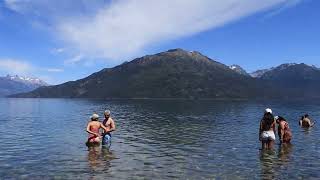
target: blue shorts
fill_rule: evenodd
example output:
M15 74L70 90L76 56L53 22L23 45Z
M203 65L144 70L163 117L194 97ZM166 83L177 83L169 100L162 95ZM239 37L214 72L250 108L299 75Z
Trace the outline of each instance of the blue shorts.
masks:
M110 147L111 145L111 135L112 134L108 133L104 135L103 136L102 141L102 145Z

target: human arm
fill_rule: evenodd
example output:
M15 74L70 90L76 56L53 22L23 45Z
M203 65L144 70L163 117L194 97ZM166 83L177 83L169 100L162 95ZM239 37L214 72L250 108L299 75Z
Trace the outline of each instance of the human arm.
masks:
M272 129L275 134L276 132L276 121L274 121L272 125Z
M104 128L104 133L106 133L110 132L107 127L105 127L103 123L100 123L100 126L103 130Z
M280 127L280 141L282 144L283 140L284 134L285 125L282 121L279 125Z
M316 122L315 120L312 124L312 128L316 123Z
M259 141L261 141L261 137L262 129L262 121L260 121L259 132Z
M309 124L311 128L312 127L315 125L315 121L311 122L310 118L309 120Z

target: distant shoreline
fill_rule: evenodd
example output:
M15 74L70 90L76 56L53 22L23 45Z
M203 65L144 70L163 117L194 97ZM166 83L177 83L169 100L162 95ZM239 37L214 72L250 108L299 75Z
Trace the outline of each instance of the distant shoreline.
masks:
M277 100L279 101L283 100L290 101L313 100L320 100L320 97L316 97L312 98L308 97L309 98L288 98L290 97L284 98L141 98L137 97L133 98L89 98L80 97L82 98L75 97L77 98L69 97L0 97L0 99L79 99L79 100L83 99L102 100L148 100L167 101L175 100L182 101L262 101L269 100L273 101Z

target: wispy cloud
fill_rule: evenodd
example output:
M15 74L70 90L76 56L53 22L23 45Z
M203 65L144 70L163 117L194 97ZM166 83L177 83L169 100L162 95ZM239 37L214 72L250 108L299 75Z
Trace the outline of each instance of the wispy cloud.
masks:
M44 69L47 71L50 72L63 72L64 70L65 69L53 68Z
M59 68L50 68L38 67L31 64L25 61L14 59L0 59L0 72L8 73L9 74L28 75L32 74L36 72L63 72L64 70L65 69Z
M295 6L302 2L304 0L291 0L289 1L278 8L265 15L265 18L270 18L275 16L281 13L286 10Z
M64 65L73 65L81 61L81 59L82 61L84 56L81 54L77 54L79 55L74 55L76 56L72 57L71 58L64 61Z
M65 48L53 48L51 51L52 54L59 54L65 52Z
M34 67L28 63L24 61L17 60L11 59L0 59L0 69L3 73L4 72L12 74L20 74L24 75L29 73L34 70Z
M162 1L148 0L133 1L131 0L124 0L122 1L115 1L104 9L99 11L94 17L85 17L63 21L58 25L59 35L79 51L90 56L104 57L110 59L121 59L121 58L134 55L150 45L188 36L210 29L218 27L256 12L270 8L275 5L285 2L285 0L270 0L266 1L246 0L239 1L237 0L215 1L209 0L160 0Z
M63 46L66 47L76 54L82 54L65 61L65 64L72 64L77 63L88 57L92 59L99 58L103 58L122 61L129 57L137 55L144 51L148 47L155 44L166 42L183 37L187 37L207 30L216 28L237 20L257 12L268 10L275 7L280 8L280 12L286 7L299 3L299 0L265 0L261 1L255 0L190 0L132 0L110 1L99 0L85 1L74 1L24 0L5 0L7 7L22 14L28 12L36 17L38 14L50 20L54 30L53 33L64 42ZM68 12L73 12L69 15L64 15Z

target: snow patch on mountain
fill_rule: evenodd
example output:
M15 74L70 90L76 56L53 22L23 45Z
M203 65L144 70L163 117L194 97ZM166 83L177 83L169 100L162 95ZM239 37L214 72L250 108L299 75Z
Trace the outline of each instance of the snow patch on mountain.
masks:
M234 71L240 74L244 75L249 76L249 75L241 66L237 65L230 65L229 68Z
M13 75L8 75L4 78L6 78L10 80L20 82L31 85L38 86L48 86L48 84L44 81L38 78L30 77L23 76Z

